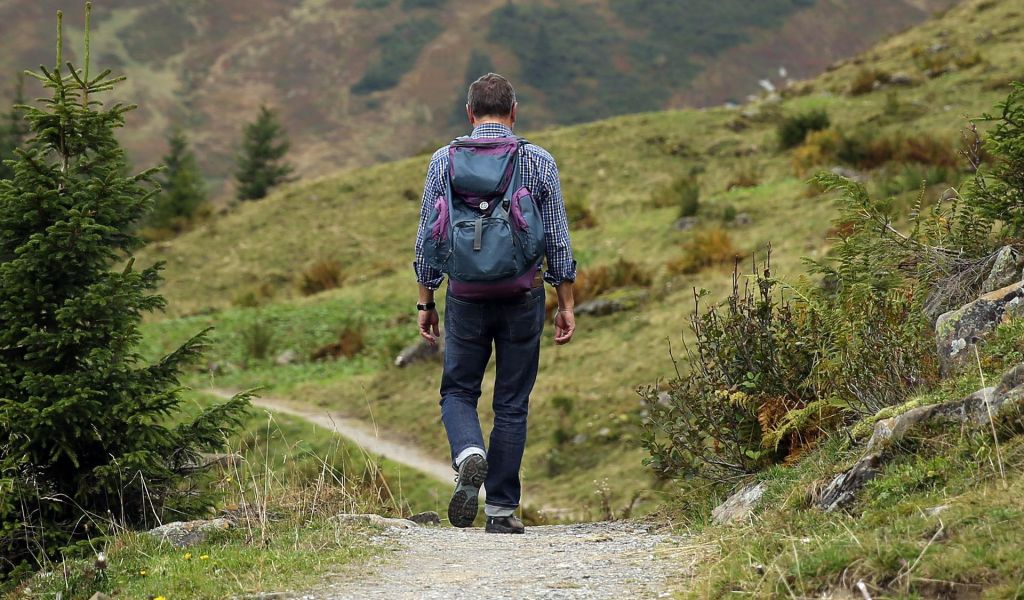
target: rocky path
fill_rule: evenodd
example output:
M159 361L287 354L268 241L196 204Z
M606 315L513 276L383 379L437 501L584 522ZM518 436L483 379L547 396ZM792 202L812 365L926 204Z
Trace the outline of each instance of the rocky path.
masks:
M454 473L449 463L427 454L416 447L399 441L382 437L371 427L360 420L342 417L325 409L297 405L286 400L269 397L252 398L252 405L269 410L301 418L316 425L335 432L362 447L368 454L377 455L410 467L446 483L452 483ZM231 398L236 392L222 389L207 389L203 392L225 399Z
M669 587L682 581L688 566L685 538L649 531L644 524L632 522L608 522L530 527L524 535L487 534L480 528L463 530L447 527L390 528L380 535L380 542L397 544L397 551L363 577L327 584L322 589L300 596L310 600L375 599L476 600L484 598L584 600L629 598L633 599L670 597Z

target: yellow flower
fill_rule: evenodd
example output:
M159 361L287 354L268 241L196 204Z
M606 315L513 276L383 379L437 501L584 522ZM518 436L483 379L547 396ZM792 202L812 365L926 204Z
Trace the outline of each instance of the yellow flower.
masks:
M162 595L156 597L152 599L154 600L166 600L166 598Z
M139 575L144 577L147 575L147 571L144 569L139 571Z
M187 561L191 559L193 557L192 556L191 552L186 552L183 556L182 558Z
M204 561L209 559L209 555L205 554L204 554L199 557L201 559L199 560L204 560Z

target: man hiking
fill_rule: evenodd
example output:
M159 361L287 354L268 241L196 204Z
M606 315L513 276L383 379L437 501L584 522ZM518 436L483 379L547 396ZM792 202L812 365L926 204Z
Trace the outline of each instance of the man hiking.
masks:
M512 134L518 110L513 87L504 77L490 72L469 87L466 109L473 133L437 150L430 161L424 187L414 266L419 286L418 323L421 336L433 345L441 333L433 296L446 274L448 278L445 314L445 356L440 391L441 416L449 441L457 485L448 508L449 521L456 527L471 527L477 515L480 486L485 488L486 532L497 533L524 533L523 522L514 514L522 495L519 473L526 441L529 397L538 372L540 342L545 318L544 280L557 290L558 306L554 319L556 345L569 343L575 330L573 291L576 270L556 163L547 151ZM496 369L493 403L494 421L489 443L485 446L477 410L483 376L494 348ZM546 257L546 270L540 275L541 263Z

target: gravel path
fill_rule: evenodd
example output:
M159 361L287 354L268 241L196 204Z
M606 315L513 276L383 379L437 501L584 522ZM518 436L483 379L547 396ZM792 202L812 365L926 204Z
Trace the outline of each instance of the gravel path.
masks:
M462 530L449 527L422 527L411 529L389 529L380 535L380 541L399 545L396 553L362 579L333 583L301 597L317 600L370 599L475 600L482 598L542 599L633 599L669 597L666 580L671 574L676 581L688 564L671 549L686 539L648 531L642 523L614 522L530 527L524 535L488 535L480 528Z
M453 482L454 472L449 463L426 453L414 446L396 440L384 438L372 427L357 419L343 417L336 413L326 410L298 404L282 399L270 397L256 397L251 400L253 406L301 418L351 440L370 454L377 455L408 466L447 484ZM219 389L207 389L203 392L225 399L229 399L238 391Z

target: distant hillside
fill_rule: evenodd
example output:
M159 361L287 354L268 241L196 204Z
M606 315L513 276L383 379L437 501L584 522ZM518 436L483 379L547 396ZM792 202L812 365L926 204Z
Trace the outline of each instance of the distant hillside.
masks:
M304 176L406 156L464 129L459 100L467 80L491 68L511 74L520 85L523 125L528 128L583 122L620 114L739 100L758 90L758 79L782 80L778 69L785 67L788 77L804 78L892 33L922 20L932 11L954 5L955 0L696 0L576 0L554 3L537 0L458 2L451 0L172 0L99 0L95 4L94 56L99 65L127 73L129 80L118 92L140 106L123 138L138 166L153 164L164 151L164 134L171 124L181 124L193 136L207 176L221 179L232 172L234 145L242 125L263 101L280 108L294 142L294 158ZM81 25L81 2L64 0L2 0L0 4L0 95L5 97L18 69L52 61L52 12L62 7L74 33Z

